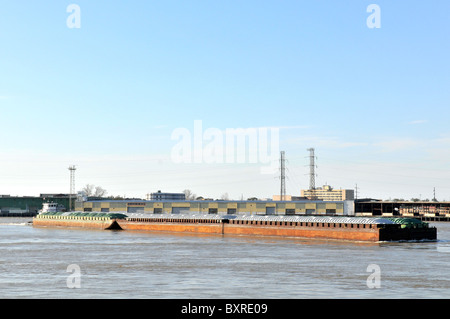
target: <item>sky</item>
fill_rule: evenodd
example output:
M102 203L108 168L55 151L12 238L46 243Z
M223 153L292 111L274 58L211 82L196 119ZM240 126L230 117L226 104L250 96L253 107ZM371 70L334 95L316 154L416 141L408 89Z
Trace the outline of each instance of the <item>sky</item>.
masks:
M187 188L198 196L237 199L253 197L268 198L280 193L280 171L277 167L268 172L264 151L275 161L284 150L286 159L286 194L297 195L310 185L308 148L316 149L315 186L330 185L335 188L358 189L358 197L389 199L433 199L433 189L438 200L450 200L450 4L449 0L417 1L352 0L220 1L8 1L0 0L0 194L36 196L42 193L67 193L71 190L69 166L76 165L75 180L76 192L88 184L104 187L109 195L144 198L151 191L181 192ZM238 129L257 134L256 138L235 146L226 142L227 132ZM248 155L244 160L226 159L230 151ZM379 10L367 10L373 3Z

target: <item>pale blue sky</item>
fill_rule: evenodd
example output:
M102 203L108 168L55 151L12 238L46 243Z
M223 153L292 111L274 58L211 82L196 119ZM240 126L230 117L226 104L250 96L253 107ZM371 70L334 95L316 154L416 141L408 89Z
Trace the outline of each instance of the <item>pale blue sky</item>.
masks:
M194 120L201 120L204 128L280 127L280 150L286 150L288 172L287 193L295 195L309 186L307 148L315 146L317 158L317 185L327 183L337 188L360 188L360 196L380 198L431 198L435 186L437 199L450 200L450 62L450 2L446 0L420 1L331 1L245 1L0 1L0 99L1 121L0 194L35 195L46 192L69 192L69 165L77 165L76 188L80 189L87 183L103 186L112 195L142 196L157 190L179 192L187 188L204 197L218 197L227 192L231 198L269 197L279 192L279 180L276 175L262 175L258 164L174 164L169 156L176 142L169 138L176 127L193 130ZM366 26L367 6L373 2L381 7L381 29L371 29ZM67 6L72 3L79 5L81 12L81 29L71 29L66 26Z

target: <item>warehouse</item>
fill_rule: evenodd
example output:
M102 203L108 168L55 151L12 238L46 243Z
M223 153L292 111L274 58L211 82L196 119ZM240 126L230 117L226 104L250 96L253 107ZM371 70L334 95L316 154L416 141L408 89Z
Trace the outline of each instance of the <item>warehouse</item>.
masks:
M0 216L32 216L36 214L42 207L44 202L52 202L63 205L65 208L69 207L69 194L40 194L40 196L20 196L0 195Z
M89 212L117 212L158 214L198 212L208 214L253 214L302 215L306 214L311 215L354 215L354 206L353 201L313 201L309 200L299 201L265 201L257 200L253 201L213 200L181 200L177 201L161 200L156 201L146 200L88 200L75 202L75 210Z

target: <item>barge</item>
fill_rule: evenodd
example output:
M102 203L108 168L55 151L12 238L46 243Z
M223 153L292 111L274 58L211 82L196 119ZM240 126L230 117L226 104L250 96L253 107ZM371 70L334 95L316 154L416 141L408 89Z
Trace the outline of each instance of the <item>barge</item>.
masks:
M195 214L133 214L97 213L46 213L37 215L33 220L33 225L40 226L78 227L104 229L113 229L135 231L200 233L226 235L268 236L331 239L372 242L385 241L420 240L437 240L437 231L435 227L430 227L428 223L412 218L379 218L367 217L323 216L261 215L241 215Z
M106 230L120 229L117 224L117 220L126 218L126 215L122 214L104 214L106 213L91 214L71 212L47 212L45 213L40 213L33 218L33 226L67 227L86 228Z

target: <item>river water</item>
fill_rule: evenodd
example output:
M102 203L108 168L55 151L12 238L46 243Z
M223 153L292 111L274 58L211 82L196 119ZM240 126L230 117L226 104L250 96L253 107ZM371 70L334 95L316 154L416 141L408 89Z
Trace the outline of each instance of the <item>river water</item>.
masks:
M30 218L0 218L0 298L95 298L174 298L218 298L281 298L285 299L332 298L361 298L366 299L383 298L450 298L450 223L429 223L438 228L438 242L400 242L368 244L337 241L286 239L275 238L165 233L156 233L53 228L37 228L29 224Z

